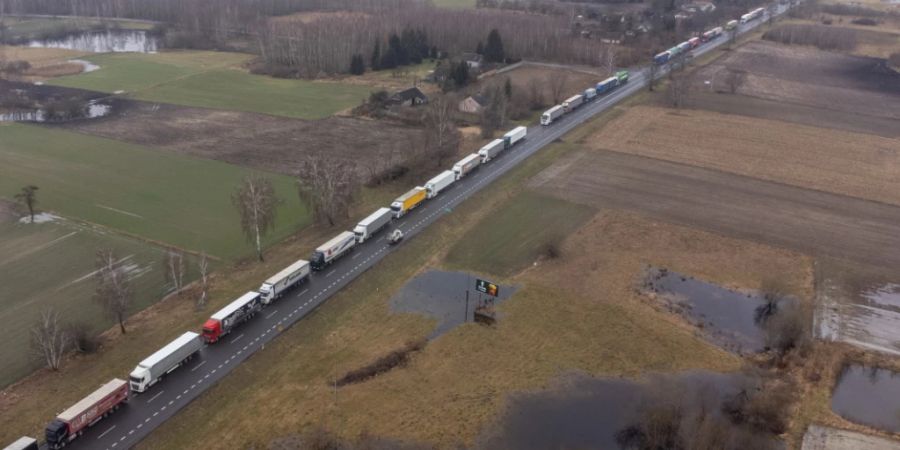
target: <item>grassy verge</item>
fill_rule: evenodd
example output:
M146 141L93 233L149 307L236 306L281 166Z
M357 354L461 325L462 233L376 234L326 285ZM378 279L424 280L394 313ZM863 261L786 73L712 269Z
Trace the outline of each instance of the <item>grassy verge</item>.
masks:
M243 177L253 172L248 169L220 162L155 151L138 146L66 131L37 126L16 124L0 126L0 163L5 169L0 181L0 195L11 198L23 185L33 184L40 187L39 200L42 208L58 212L68 217L103 225L126 233L196 251L204 250L217 257L232 259L253 253L242 234L237 213L230 200L231 193ZM308 224L310 219L305 207L298 201L292 177L269 174L278 195L283 201L275 227L266 238L266 245L274 243Z
M303 80L280 79L248 73L238 67L250 59L250 55L237 53L194 51L177 51L154 54L120 53L88 56L84 58L100 66L100 70L82 74L54 79L50 84L106 92L125 91L136 99L200 107L246 111L306 119L314 119L328 117L336 112L358 104L367 97L372 88L367 86L329 82L318 82Z

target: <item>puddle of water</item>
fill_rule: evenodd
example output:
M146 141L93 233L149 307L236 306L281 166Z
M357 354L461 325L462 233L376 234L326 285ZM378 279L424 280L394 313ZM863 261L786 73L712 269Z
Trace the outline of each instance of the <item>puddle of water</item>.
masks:
M60 118L59 116L49 117L45 109L39 109L28 111L16 111L5 113L0 113L0 122L18 122L59 123L72 120L101 118L107 116L112 110L111 105L91 100L86 103L79 113L71 117Z
M835 412L848 420L891 432L900 432L900 373L885 369L864 367L859 365L852 365L845 368L832 395L831 407Z
M88 32L72 34L62 38L41 40L32 40L27 43L27 47L42 48L55 48L97 53L124 52L155 53L158 49L158 39L145 31L135 30L111 30L102 32Z
M86 73L95 71L100 69L100 66L92 63L88 61L77 59L68 60L69 63L80 64L83 68L81 73Z
M476 291L475 286L476 276L467 273L432 270L413 277L391 300L391 308L393 312L421 314L438 320L438 325L428 338L432 339L445 333L454 327L463 323L473 321L475 308L485 304L498 304L510 296L516 290L510 286L500 286L499 295L496 299ZM468 287L468 307L466 301L466 291Z
M34 215L34 223L46 223L55 221L61 218L60 217L46 212L42 212ZM19 223L31 223L31 216L24 216L19 219Z
M570 376L551 389L529 393L514 394L510 398L504 414L496 424L482 433L477 447L486 449L503 448L527 450L572 448L611 449L621 448L617 438L620 432L637 421L641 405L667 396L675 390L685 411L707 411L719 417L723 402L737 393L744 379L743 375L706 372L689 372L684 374L653 377L641 382L620 379L594 378L582 375Z
M751 295L730 290L719 286L694 279L663 269L651 269L644 288L651 292L662 294L664 300L671 302L681 313L705 330L716 344L734 352L757 352L765 350L765 333L759 322L760 308L766 307L767 301L760 295Z

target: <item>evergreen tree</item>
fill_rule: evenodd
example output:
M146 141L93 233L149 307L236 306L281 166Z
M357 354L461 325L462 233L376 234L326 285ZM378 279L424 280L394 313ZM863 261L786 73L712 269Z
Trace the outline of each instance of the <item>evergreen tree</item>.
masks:
M408 55L405 50L400 37L396 33L392 33L388 41L388 50L386 54L391 53L393 54L393 64L390 68L403 65L407 65L409 61Z
M483 45L481 41L479 41L476 48L475 52L480 55L482 55L484 54L484 50Z
M505 79L504 88L504 93L507 99L512 99L513 89L510 79L508 77Z
M376 40L371 57L371 62L370 64L373 71L381 69L381 60L382 58L380 48L380 40Z
M487 42L483 50L485 59L488 63L502 63L505 59L505 55L502 40L498 30L496 29L492 29L488 36Z
M400 37L401 45L403 50L402 55L404 60L400 62L401 65L414 64L420 63L422 59L418 52L417 36L415 31L410 28L405 28L402 32Z
M365 71L365 66L364 61L362 55L358 54L354 54L351 59L350 67L349 72L354 75L362 75Z
M451 76L457 89L464 87L468 84L469 80L469 71L468 64L464 61L459 61L452 69Z

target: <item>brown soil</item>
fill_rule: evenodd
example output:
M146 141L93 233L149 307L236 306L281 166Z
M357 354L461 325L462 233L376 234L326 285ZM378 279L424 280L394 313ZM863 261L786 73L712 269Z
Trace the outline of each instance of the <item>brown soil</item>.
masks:
M639 106L633 108L587 141L590 148L613 150L812 189L900 205L900 140L862 134L696 110L677 111L672 109Z
M192 155L252 167L293 176L302 160L312 155L327 155L343 159L357 166L362 174L370 174L370 170L380 170L405 159L411 152L421 147L423 134L419 129L389 122L340 117L309 121L242 112L183 107L174 105L139 102L131 102L129 107L113 116L99 120L67 124L67 128L81 132Z
M822 51L814 48L782 45L769 42L755 41L743 46L712 64L697 71L694 77L694 95L689 101L693 107L710 108L718 111L745 114L743 105L746 98L759 99L781 103L773 118L789 120L833 128L853 130L872 130L878 135L897 136L900 117L900 75L887 67L884 60ZM738 95L712 94L703 81L712 80L713 91L727 92L726 79L728 70L747 71L746 81L738 88ZM749 110L748 115L760 115Z
M605 78L599 74L592 74L580 71L527 64L513 70L496 75L490 79L501 79L507 76L517 91L526 93L530 91L529 86L535 81L541 84L545 102L549 104L553 101L548 79L564 77L565 83L560 101L570 96L580 93Z

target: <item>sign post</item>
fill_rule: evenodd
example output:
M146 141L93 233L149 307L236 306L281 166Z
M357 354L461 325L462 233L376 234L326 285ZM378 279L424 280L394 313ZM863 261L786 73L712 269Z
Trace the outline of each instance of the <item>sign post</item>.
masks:
M491 296L496 297L499 295L499 287L494 283L484 280L480 279L476 279L476 290Z

